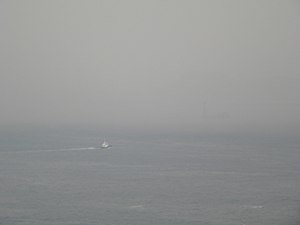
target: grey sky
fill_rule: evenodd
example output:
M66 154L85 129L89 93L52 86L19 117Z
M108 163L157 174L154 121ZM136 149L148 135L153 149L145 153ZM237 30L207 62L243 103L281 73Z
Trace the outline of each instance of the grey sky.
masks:
M247 1L163 1L159 0L149 1L9 1L0 1L1 55L0 123L89 123L110 126L120 126L185 129L254 129L268 131L281 130L296 131L300 123L299 115L300 111L300 5L298 1L267 0Z

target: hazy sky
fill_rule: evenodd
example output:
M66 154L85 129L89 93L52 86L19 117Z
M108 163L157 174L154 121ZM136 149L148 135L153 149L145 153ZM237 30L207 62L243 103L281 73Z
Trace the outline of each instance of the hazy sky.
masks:
M191 1L187 0L115 1L39 1L23 1L1 0L0 5L1 48L0 81L0 123L89 123L115 127L119 126L183 129L214 129L219 130L242 129L285 132L298 130L300 122L300 1L265 0Z

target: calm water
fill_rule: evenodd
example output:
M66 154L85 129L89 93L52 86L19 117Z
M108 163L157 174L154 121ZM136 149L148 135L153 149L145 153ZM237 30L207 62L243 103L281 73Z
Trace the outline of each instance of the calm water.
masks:
M113 148L106 150L98 149L105 135L102 130L88 129L57 128L41 129L15 129L1 130L0 169L0 225L24 224L33 225L99 224L162 225L180 224L233 225L299 224L300 192L300 152L298 144L276 140L260 138L253 139L230 136L215 136L195 135L176 136L169 134L140 135L119 132L106 134L106 140L113 144Z

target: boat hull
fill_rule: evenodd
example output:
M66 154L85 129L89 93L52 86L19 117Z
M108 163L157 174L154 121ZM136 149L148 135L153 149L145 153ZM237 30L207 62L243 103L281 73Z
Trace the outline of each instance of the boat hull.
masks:
M101 149L107 149L112 148L112 145L107 146L103 147L105 146L101 146Z

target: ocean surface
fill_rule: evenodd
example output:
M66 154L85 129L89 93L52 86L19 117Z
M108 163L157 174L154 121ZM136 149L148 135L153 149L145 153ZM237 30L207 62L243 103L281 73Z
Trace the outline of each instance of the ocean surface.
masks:
M200 225L300 225L299 213L300 205L300 142L260 137L251 137L234 135L192 134L176 135L171 133L115 132L106 132L100 128L92 128L64 127L13 127L0 129L0 225L79 225L173 225L177 224ZM114 146L110 149L99 149L104 139Z

